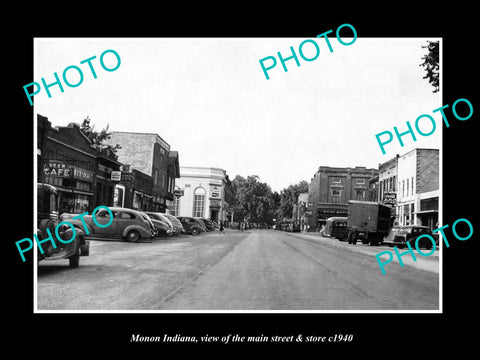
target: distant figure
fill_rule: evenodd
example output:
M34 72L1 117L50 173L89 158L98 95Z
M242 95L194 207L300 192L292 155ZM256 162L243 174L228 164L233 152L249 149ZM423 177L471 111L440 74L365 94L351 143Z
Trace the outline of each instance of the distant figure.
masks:
M224 221L220 220L219 229L219 234L224 234L224 227L223 222Z

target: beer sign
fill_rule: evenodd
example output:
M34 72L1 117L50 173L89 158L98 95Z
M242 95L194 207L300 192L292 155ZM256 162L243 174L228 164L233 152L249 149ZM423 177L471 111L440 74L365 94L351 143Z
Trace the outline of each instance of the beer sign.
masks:
M51 161L47 163L46 163L44 167L44 174L46 175L50 175L62 177L70 177L71 175L71 168L69 167L64 163L56 161Z

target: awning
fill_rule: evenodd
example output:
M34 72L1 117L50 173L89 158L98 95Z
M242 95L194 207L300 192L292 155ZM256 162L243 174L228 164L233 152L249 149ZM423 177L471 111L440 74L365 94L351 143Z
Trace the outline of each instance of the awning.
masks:
M75 189L72 191L76 194L81 194L91 196L95 195L94 194L93 192L89 192L76 189Z
M438 210L423 210L425 211L421 211L413 212L413 214L431 214L438 213Z

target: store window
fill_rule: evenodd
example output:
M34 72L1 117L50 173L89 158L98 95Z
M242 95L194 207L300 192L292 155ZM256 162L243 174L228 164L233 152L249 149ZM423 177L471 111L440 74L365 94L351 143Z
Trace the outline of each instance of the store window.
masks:
M204 215L205 201L205 189L201 188L197 188L194 193L194 201L193 216L196 217L203 217Z

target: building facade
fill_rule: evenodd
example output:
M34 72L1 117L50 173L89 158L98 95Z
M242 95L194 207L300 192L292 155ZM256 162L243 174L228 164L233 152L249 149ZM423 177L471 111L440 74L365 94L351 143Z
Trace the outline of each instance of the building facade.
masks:
M175 183L175 179L179 177L179 169L178 152L170 151L170 145L157 134L151 133L119 132L113 132L107 142L112 145L120 144L121 148L117 151L118 159L125 165L123 169L121 186L117 187L117 201L121 202L120 196L125 196L124 202L127 207L149 211L165 212L168 207L173 205ZM147 177L151 177L151 185L148 189L145 184L150 181Z
M176 196L172 207L170 213L176 216L184 216L203 217L211 219L217 222L221 220L230 220L232 210L230 209L233 202L233 190L228 176L225 170L219 168L207 167L180 167L180 177L176 182Z
M94 208L100 205L111 206L114 198L114 188L117 182L112 180L111 173L119 170L122 164L118 160L116 154L107 146L102 147L94 146L81 130L79 124L71 123L66 126L59 126L53 127L48 118L37 114L37 182L42 183L47 183L55 186L59 192L59 211L73 213L92 212Z
M395 157L379 165L378 186L378 198L374 201L378 201L386 204L391 203L394 207L396 204L397 189L398 177L398 160L399 156L398 153Z
M398 157L397 209L398 225L422 225L427 226L433 229L437 226L438 221L439 201L439 149L422 149L418 148Z
M298 196L297 203L293 205L292 217L299 222L301 231L304 231L308 229L308 223L306 215L307 214L308 198L308 193L300 193Z
M339 167L320 166L311 181L308 188L308 205L307 218L310 231L317 229L325 222L327 218L335 216L347 216L348 204L348 200L368 200L369 179L378 175L378 169L368 169L364 167L347 168Z

